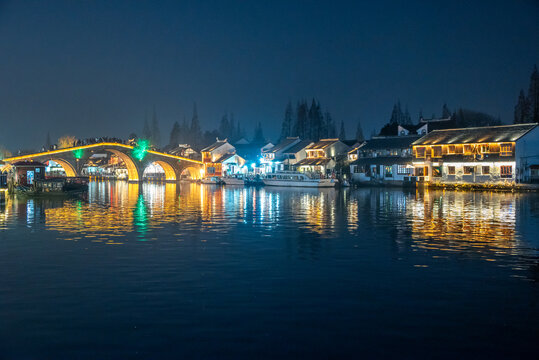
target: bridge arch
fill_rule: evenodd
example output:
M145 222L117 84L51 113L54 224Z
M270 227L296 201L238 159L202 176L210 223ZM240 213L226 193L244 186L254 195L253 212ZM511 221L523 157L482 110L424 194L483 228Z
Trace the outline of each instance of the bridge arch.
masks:
M121 151L113 149L107 149L105 150L115 155L123 161L127 169L128 173L128 177L129 181L136 182L142 180L142 170L140 173L140 178L139 175L139 170L137 166L131 157L127 154Z
M194 180L199 179L202 177L201 174L200 169L197 168L192 166L187 166L189 167L185 167L181 172L181 175L185 175L187 174Z
M67 161L60 158L53 158L49 161L53 161L59 164L63 169L66 174L66 177L75 177L77 176L77 172L75 168Z

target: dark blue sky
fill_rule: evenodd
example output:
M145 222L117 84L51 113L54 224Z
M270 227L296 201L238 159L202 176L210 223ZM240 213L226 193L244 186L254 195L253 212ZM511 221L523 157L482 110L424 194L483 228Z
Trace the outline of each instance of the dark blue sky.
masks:
M251 137L255 122L262 121L266 137L277 138L287 100L316 97L338 123L343 119L352 137L359 116L367 136L389 119L393 103L400 99L404 107L407 103L414 120L421 108L426 116L440 112L445 101L451 109L458 106L487 112L511 123L513 110L520 88L527 88L533 64L539 62L539 1L420 1L371 2L243 1L138 2L130 1L0 1L0 144L12 149L41 146L49 129L53 140L65 133L85 137L105 135L125 137L131 132L141 133L145 113L155 104L163 138L167 140L173 121L191 117L193 101L197 101L202 128L214 128L225 111L232 111Z

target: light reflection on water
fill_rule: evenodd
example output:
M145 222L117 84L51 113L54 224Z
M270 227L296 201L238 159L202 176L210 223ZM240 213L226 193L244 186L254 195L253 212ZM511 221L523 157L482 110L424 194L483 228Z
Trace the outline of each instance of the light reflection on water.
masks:
M259 349L273 349L270 357L315 357L325 353L347 357L359 342L368 353L377 357L412 354L415 349L467 349L473 346L461 338L479 338L477 348L502 354L517 345L525 353L532 349L539 278L538 261L539 203L537 194L421 191L370 188L354 190L221 187L191 184L130 184L122 182L92 183L86 199L9 197L0 207L0 272L0 319L0 348L11 348L16 355L29 344L37 344L44 339L61 339L75 349L89 343L94 349L110 341L114 349L134 349L153 356L167 338L171 344L182 344L184 355L202 354L206 358L222 357L212 349L230 349L230 343L247 345L234 348L238 357L254 358ZM33 333L19 324L42 323L43 329ZM513 338L505 338L503 328L512 323ZM105 307L111 310L90 318L85 316ZM29 350L33 356L43 349L36 345ZM73 353L59 352L62 358L74 358ZM395 344L395 352L386 349L387 342ZM146 324L146 332L132 333Z

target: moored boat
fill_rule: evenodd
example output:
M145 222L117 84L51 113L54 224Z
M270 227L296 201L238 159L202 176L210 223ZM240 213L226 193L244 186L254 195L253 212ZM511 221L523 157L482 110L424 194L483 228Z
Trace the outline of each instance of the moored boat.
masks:
M208 177L201 179L201 183L204 184L215 185L219 185L221 184L221 180L219 177L215 177L215 176L213 177Z
M222 180L225 185L238 185L243 186L245 183L243 176L244 175L229 175L222 178Z
M268 186L275 186L298 187L335 187L338 181L338 180L331 178L317 178L311 177L304 173L299 172L283 171L284 172L279 172L267 174L263 180L264 184Z

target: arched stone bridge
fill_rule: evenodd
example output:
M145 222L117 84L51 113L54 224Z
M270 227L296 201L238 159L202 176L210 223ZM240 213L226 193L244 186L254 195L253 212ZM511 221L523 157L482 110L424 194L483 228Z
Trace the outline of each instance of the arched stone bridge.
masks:
M197 179L201 177L201 171L203 168L203 162L157 151L136 149L134 146L110 142L102 142L93 144L55 150L12 157L2 160L6 163L11 164L21 161L26 161L30 160L42 162L51 160L56 162L61 165L65 172L67 177L72 177L81 176L82 169L84 165L93 154L107 152L114 154L123 161L128 171L128 178L130 182L138 182L143 180L143 174L146 167L153 163L160 165L164 169L166 181L176 181L180 179L180 175L187 170L192 178Z

